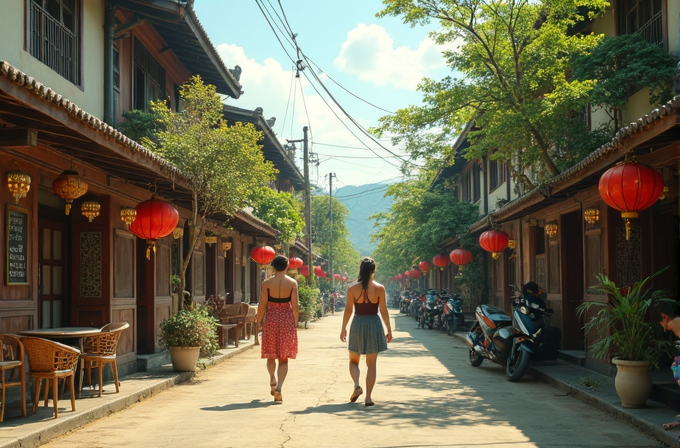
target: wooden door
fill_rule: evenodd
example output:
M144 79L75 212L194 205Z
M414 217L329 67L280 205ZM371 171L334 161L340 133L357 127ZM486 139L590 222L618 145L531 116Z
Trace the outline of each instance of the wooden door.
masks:
M39 256L38 327L43 328L58 327L68 325L68 319L69 313L65 312L67 308L66 280L68 277L68 269L66 247L67 234L68 227L66 223L51 220L41 217L39 221L39 245L38 252Z
M583 263L583 246L582 215L579 210L562 216L563 238L563 256L562 275L563 283L562 287L563 295L563 331L562 344L564 349L571 350L583 350L585 338L582 326L582 319L577 318L576 309L583 301L584 296Z

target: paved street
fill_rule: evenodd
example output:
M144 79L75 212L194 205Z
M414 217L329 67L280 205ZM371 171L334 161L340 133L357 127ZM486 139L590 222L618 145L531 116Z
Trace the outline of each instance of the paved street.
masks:
M177 386L44 445L49 448L68 447L250 447L518 447L660 447L664 445L530 377L526 377L519 383L508 383L501 367L486 362L477 370L469 365L466 345L435 330L417 329L413 320L392 310L395 330L390 350L378 358L378 383L372 395L377 405L367 409L360 398L357 403L347 403L353 387L347 369L347 349L339 340L341 312L299 330L300 352L297 360L291 361L289 375L283 390L283 404L274 404L269 392L265 362L259 358L259 347L255 347L197 375L193 381ZM366 369L362 365L362 384Z

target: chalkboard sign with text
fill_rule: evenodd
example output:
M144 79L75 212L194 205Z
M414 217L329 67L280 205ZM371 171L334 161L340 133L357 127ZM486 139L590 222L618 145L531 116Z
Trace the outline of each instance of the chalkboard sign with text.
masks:
M28 253L29 215L28 210L8 204L5 222L6 232L6 253L5 261L6 265L5 276L6 285L27 285L29 282L29 272L28 268L29 264Z

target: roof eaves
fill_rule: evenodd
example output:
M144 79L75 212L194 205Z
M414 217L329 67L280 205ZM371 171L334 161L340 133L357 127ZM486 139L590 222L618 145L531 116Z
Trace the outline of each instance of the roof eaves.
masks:
M241 84L239 82L225 65L197 17L193 7L193 2L189 2L186 9L185 21L195 35L206 54L211 60L214 66L231 90L230 95L237 100L243 92Z
M500 210L489 215L493 220L499 222L519 212L526 207L537 203L549 196L545 194L546 187L554 194L576 182L575 178L582 173L605 159L622 157L624 153L622 149L622 145L625 139L634 135L667 116L680 113L680 96L675 96L672 100L654 109L649 113L619 130L610 141L600 147L576 164L550 179L544 184L533 189L524 195L508 203Z
M145 159L162 175L175 182L185 186L189 185L188 177L173 164L159 156L93 115L88 113L60 94L29 76L5 61L0 60L0 76L4 76L15 84L23 88L41 100L51 104L55 107L62 109L78 122L92 129L106 139L112 140L126 153Z

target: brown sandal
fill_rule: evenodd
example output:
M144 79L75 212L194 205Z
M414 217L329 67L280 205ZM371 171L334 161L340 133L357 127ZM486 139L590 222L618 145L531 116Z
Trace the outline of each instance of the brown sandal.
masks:
M356 402L356 401L361 394L363 394L363 390L362 390L361 386L356 386L350 398L350 402Z

